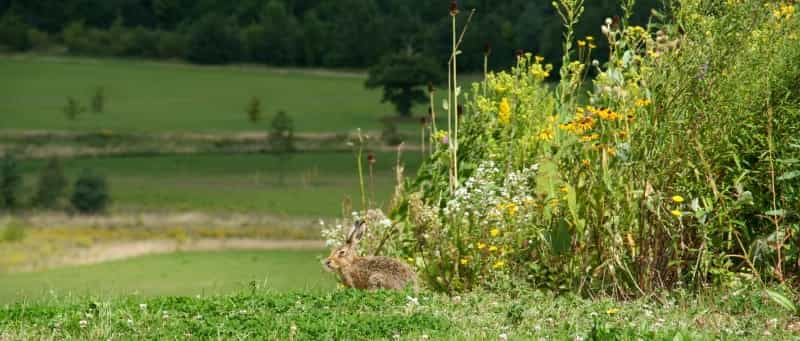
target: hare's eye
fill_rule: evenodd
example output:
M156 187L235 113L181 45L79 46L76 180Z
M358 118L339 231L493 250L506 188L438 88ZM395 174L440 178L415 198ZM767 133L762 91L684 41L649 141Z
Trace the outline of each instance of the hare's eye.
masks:
M339 256L343 256L345 255L345 251L344 250L340 250L339 252L338 250L338 254Z

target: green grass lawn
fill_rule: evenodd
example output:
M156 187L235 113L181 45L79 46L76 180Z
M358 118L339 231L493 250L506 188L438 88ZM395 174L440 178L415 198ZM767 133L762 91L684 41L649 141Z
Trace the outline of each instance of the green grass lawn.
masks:
M322 269L318 257L328 254L324 251L229 251L207 252L182 252L171 254L145 256L126 260L82 266L61 268L39 272L0 274L0 305L27 300L42 300L52 296L89 296L99 298L138 294L146 296L171 295L185 295L190 296L228 293L251 288L250 282L254 280L257 286L278 292L330 290L335 287L335 277Z
M161 156L139 157L114 157L71 159L63 160L67 175L72 181L83 168L90 168L108 177L113 203L112 210L135 211L201 211L258 213L311 218L340 216L342 200L346 197L352 198L356 209L360 198L356 161L352 153L318 153L299 153L284 163L272 155L258 154ZM374 191L374 201L379 205L387 203L395 185L394 167L396 157L394 152L377 153L374 168ZM43 160L30 160L21 162L28 194L34 192L37 174L44 164ZM419 152L408 152L403 155L407 174L413 174L421 161ZM365 161L364 174L369 174ZM284 173L284 184L279 180Z
M86 130L109 129L122 132L185 131L230 131L267 129L269 117L279 110L285 110L294 118L297 131L351 131L356 128L377 129L381 127L379 118L393 113L392 105L380 103L381 91L364 89L365 75L357 73L271 69L258 67L204 67L190 65L107 59L24 57L0 57L0 129L69 129ZM107 112L97 115L86 113L76 122L67 121L62 111L68 96L74 97L83 105L88 107L94 89L99 86L106 88ZM247 120L244 109L252 96L260 98L263 115L268 119L255 126Z

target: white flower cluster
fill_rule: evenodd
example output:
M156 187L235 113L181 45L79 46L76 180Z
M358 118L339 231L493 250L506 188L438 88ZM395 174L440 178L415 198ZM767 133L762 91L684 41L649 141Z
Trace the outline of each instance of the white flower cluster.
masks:
M372 250L373 239L382 232L392 227L393 223L385 215L380 209L371 209L365 212L353 211L349 219L337 219L333 225L325 225L325 221L319 221L322 226L321 235L326 242L326 247L332 247L340 245L344 243L351 228L354 222L362 219L366 225L366 230L361 242L361 250Z
M466 180L456 192L443 210L444 216L449 217L457 216L482 226L496 225L502 222L504 211L511 203L518 208L522 208L533 201L534 179L539 166L535 164L520 170L508 172L501 170L494 161L487 161L480 164L472 176ZM528 213L521 212L523 218L528 217Z

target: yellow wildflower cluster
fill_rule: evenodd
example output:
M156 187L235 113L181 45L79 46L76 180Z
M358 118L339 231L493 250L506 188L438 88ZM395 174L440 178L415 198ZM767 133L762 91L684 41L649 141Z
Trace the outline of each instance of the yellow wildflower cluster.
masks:
M787 3L786 4L782 4L777 8L773 11L773 14L776 18L781 19L790 19L793 15L795 11L795 7L793 4Z
M511 108L508 99L504 97L502 98L498 109L499 111L498 116L498 120L500 124L505 125L509 125L511 118Z
M490 231L490 235L493 237L495 237L499 235L500 231L498 228L494 228Z
M652 104L652 101L648 99L637 99L634 104L635 104L635 106L640 108L643 107L650 106L648 105Z
M592 114L597 115L600 119L608 121L612 121L622 119L623 116L609 109L598 109L592 106L587 106L586 111Z
M554 133L552 128L548 127L539 132L537 136L538 139L544 141L551 141L554 137Z
M530 68L530 73L538 80L543 80L549 77L551 72L553 68L553 64L548 64L544 65L539 62L539 58L542 58L537 56L534 64Z
M598 133L592 133L594 134L585 135L580 137L580 141L583 142L589 142L597 140L601 137L600 136Z
M498 204L497 208L501 211L503 211L507 212L509 216L515 216L518 210L518 206L515 203L512 202L505 204Z
M584 108L578 108L575 115L574 119L565 124L559 125L560 129L572 133L576 135L581 135L595 127L596 121L592 115L586 115Z

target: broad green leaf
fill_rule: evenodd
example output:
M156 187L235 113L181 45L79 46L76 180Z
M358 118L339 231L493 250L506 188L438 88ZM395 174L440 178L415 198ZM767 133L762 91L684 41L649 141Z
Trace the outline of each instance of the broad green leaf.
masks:
M792 171L784 174L777 178L777 180L781 181L785 180L789 180L798 177L800 177L800 170L795 170L797 171Z
M786 215L786 211L782 209L777 209L779 210L771 210L764 213L765 215L770 216L784 216Z
M765 289L766 294L776 303L782 307L788 310L793 312L797 312L797 308L793 302L788 298L784 295L773 290Z

